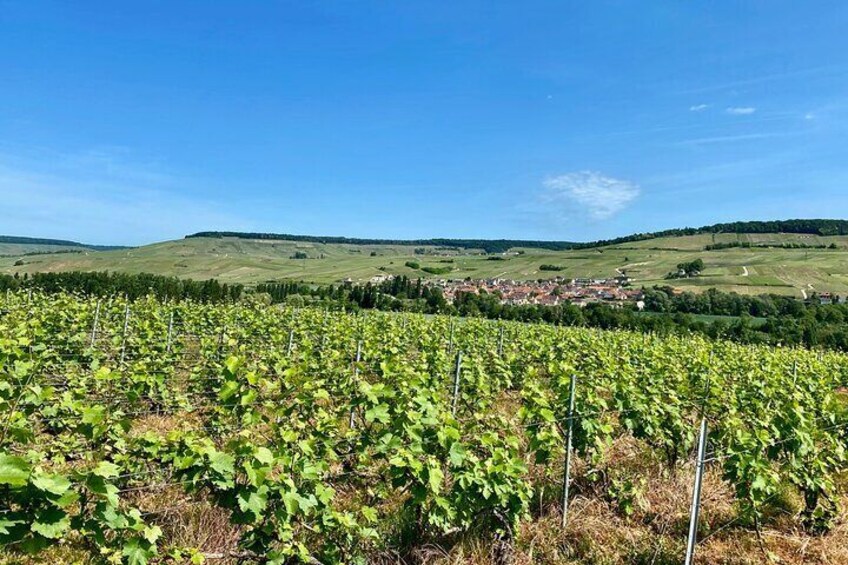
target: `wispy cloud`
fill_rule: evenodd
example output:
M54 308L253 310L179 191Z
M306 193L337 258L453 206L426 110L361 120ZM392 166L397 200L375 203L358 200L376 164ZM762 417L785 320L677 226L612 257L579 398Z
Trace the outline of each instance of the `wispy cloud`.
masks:
M544 190L543 201L549 204L559 204L570 208L577 207L594 219L607 219L624 209L640 195L640 188L637 184L624 180L616 179L594 171L581 171L546 178L543 182Z
M755 113L757 109L754 107L729 107L724 111L728 114L733 115L750 115Z
M694 112L700 112L705 110L709 108L711 106L708 104L703 103L701 104L693 105L689 107L689 111Z
M830 65L825 66L797 69L769 74L716 84L708 85L704 85L692 88L677 91L678 94L700 94L725 90L733 89L767 83L795 79L801 77L810 77L810 79L842 74L846 71L844 65Z
M2 227L2 234L63 238L103 244L136 244L176 237L213 226L225 225L234 230L248 227L247 223L230 212L225 205L208 198L177 194L177 189L198 184L189 179L172 174L157 164L134 158L131 151L118 147L71 153L47 152L0 152L0 197L7 215Z
M685 140L676 144L679 145L700 145L721 143L746 141L781 137L785 137L794 134L787 132L773 132L771 133L753 133L745 134L703 137Z

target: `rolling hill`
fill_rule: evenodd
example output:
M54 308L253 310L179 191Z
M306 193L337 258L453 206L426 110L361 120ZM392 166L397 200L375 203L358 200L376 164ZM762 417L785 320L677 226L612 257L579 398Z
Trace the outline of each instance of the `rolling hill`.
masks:
M701 233L632 239L599 247L557 250L534 247L513 247L505 253L489 254L480 249L424 244L459 240L423 240L413 245L403 242L379 243L343 243L300 240L253 239L242 236L191 237L134 248L102 250L81 246L61 247L31 244L26 252L0 257L0 272L21 274L40 271L111 270L133 273L144 272L198 279L217 278L223 282L255 283L273 280L293 279L326 284L349 278L362 282L382 273L422 277L536 279L558 277L611 277L625 272L639 285L666 284L695 291L712 287L747 294L775 293L801 297L812 291L848 293L848 235L822 235L806 233ZM698 278L667 281L664 275L676 270L676 264L701 258L707 267ZM433 275L421 270L427 267L450 270L449 274ZM541 264L557 265L560 271L541 271ZM731 247L709 251L704 248L721 243ZM25 255L39 250L64 252Z
M126 249L122 246L108 246L92 245L66 240L12 236L0 236L0 257L7 256L21 256L31 254L53 253L60 252L78 252Z

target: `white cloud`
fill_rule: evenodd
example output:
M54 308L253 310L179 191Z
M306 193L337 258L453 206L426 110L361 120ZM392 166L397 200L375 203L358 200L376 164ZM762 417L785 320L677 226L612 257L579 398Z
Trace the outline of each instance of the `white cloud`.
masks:
M748 115L752 114L756 112L756 107L728 107L725 112L731 115Z
M812 120L816 118L815 114L811 112L809 112L805 114L804 119L807 120Z
M543 200L550 204L564 204L568 206L577 206L586 212L594 219L605 219L611 217L625 208L640 195L640 187L629 181L616 179L593 171L582 171L546 178L543 182L544 189Z
M700 112L706 110L711 105L707 104L696 104L698 105L693 105L689 107L689 111L694 112Z

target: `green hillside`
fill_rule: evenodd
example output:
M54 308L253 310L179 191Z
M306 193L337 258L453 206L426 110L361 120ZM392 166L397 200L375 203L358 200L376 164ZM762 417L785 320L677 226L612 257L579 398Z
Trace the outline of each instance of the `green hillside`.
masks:
M294 279L320 283L333 283L349 277L355 281L365 281L380 274L402 274L414 277L435 278L423 268L452 269L445 277L534 279L556 277L612 277L624 271L640 285L666 284L696 290L713 287L749 294L772 293L800 296L813 290L848 293L848 236L824 236L805 234L702 234L635 241L599 248L558 251L516 248L505 254L488 255L480 250L451 250L435 246L330 244L300 241L258 240L231 237L209 238L196 237L121 250L0 257L0 272L21 274L39 271L112 270L132 273L145 272L199 279L217 278L224 282L254 283L271 280ZM676 270L676 264L701 258L707 266L701 276L693 279L665 281L665 274ZM807 248L755 247L704 251L707 244L745 242L755 245L803 245ZM560 271L543 271L538 268L544 264L560 266ZM421 268L406 267L406 262L417 262ZM294 258L296 254L306 254L306 259ZM824 248L834 243L837 249Z

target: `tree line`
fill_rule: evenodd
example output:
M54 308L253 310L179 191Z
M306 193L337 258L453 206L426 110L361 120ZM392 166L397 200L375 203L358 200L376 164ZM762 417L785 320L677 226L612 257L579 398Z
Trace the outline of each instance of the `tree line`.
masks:
M504 304L499 293L459 292L452 303L445 299L440 289L403 276L376 283L319 286L291 282L256 286L256 292L268 294L272 302L305 305L311 304L329 308L349 310L370 309L479 317L570 326L581 326L605 329L622 329L666 335L673 334L699 333L715 339L725 339L746 343L827 348L848 351L848 305L826 305L808 304L791 297L776 295L746 296L711 289L701 294L688 292L677 293L670 287L643 288L644 311L639 311L634 304L616 305L600 302L581 307L568 303L552 306L529 304L522 305ZM709 320L701 316L716 316L720 318Z
M353 238L334 236L316 236L254 232L205 231L186 236L186 238L222 238L227 237L245 239L278 240L332 244L371 245L421 245L470 249L480 249L488 253L502 253L514 248L533 248L551 250L585 249L640 241L662 237L670 237L711 233L786 233L820 235L848 235L848 220L806 219L773 221L750 221L714 224L697 228L682 228L633 234L617 238L584 242L496 239L498 240L441 238L408 240L386 239Z
M221 283L214 279L199 281L169 277L145 273L133 274L110 272L75 272L0 275L0 290L35 289L48 293L63 292L78 293L96 296L122 295L132 299L153 295L162 300L190 300L209 303L230 302L236 301L243 295L244 285Z

